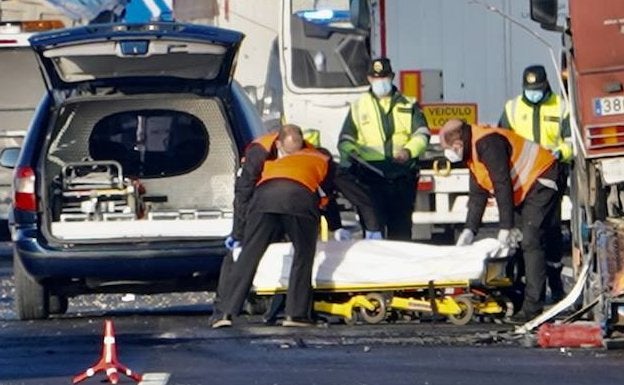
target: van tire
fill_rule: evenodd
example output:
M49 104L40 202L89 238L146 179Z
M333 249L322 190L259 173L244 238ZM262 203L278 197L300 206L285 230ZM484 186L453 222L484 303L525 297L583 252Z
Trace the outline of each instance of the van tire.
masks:
M13 264L15 288L15 303L17 316L21 320L29 320L44 319L48 317L47 301L48 297L44 286L39 283L27 273L19 257L14 252Z

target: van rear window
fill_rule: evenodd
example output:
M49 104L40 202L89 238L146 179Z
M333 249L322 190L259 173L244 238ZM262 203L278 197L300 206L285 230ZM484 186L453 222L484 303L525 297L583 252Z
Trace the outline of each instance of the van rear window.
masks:
M209 137L206 129L201 120L188 113L170 110L141 110L137 111L127 111L106 116L97 122L89 138L89 152L92 160L117 160L122 166L124 175L145 178L154 178L178 175L190 172L201 165L208 155L209 147Z

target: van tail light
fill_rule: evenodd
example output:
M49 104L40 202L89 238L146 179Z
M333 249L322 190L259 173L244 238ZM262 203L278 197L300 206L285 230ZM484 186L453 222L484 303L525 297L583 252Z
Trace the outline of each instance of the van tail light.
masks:
M18 167L15 172L14 181L14 207L17 209L27 211L36 211L37 208L35 192L35 175L34 170L30 167Z

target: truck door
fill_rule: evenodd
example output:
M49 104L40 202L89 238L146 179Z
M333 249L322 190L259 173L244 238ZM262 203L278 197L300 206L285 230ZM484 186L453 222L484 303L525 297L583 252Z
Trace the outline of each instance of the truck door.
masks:
M321 131L321 144L333 153L337 153L337 138L351 102L368 89L366 73L370 62L369 39L369 30L356 27L366 25L367 12L366 1L332 0L327 1L311 0L283 0L282 9L277 45L280 62L279 68L282 74L282 120L300 125L305 129L317 129Z

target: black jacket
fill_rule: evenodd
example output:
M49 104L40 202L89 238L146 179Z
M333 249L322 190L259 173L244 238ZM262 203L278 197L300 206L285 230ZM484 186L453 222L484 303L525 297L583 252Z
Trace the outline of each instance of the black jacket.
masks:
M232 238L243 241L244 230L247 214L250 209L266 212L287 214L317 218L321 214L326 216L331 231L341 227L339 210L334 198L335 193L333 183L336 167L330 154L325 149L316 149L327 155L329 164L327 176L321 185L324 193L330 198L330 202L322 212L319 211L319 194L311 194L307 188L294 181L284 179L268 181L259 186L255 186L261 177L265 161L276 159L278 155L276 146L272 145L271 149L267 152L260 144L253 143L246 149L244 161L237 175L235 186L234 213Z

